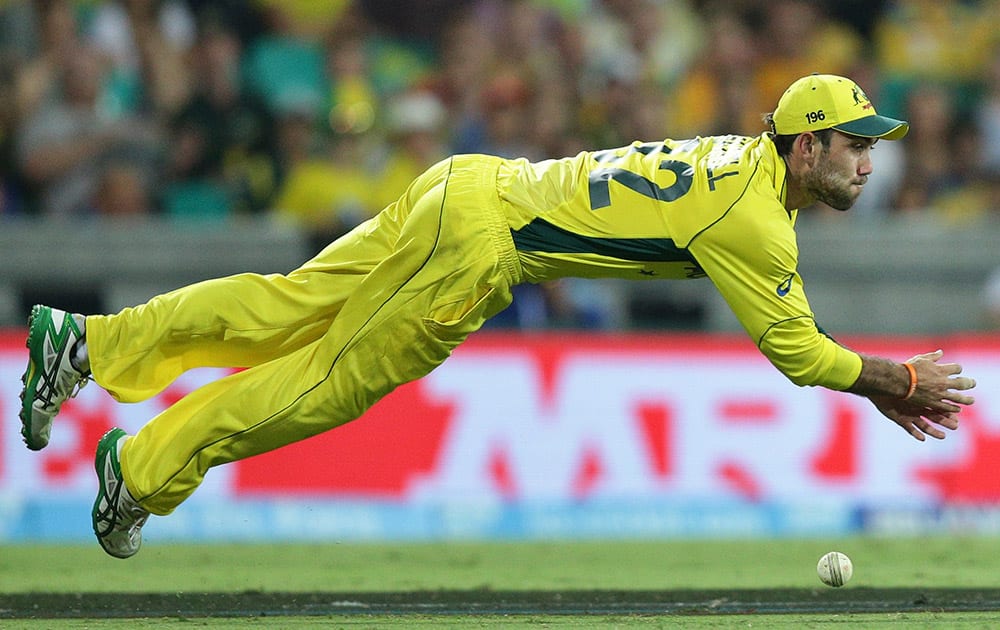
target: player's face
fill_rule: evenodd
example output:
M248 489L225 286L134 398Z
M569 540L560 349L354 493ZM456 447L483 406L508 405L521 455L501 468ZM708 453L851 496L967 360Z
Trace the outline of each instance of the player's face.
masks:
M834 131L829 147L824 147L814 166L807 174L804 182L807 191L818 200L838 210L847 210L853 205L872 171L871 150L875 140L849 135Z

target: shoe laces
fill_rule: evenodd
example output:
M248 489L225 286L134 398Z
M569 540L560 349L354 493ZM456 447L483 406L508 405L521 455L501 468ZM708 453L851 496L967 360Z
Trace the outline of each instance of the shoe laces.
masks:
M76 374L64 377L63 383L68 383L69 392L65 399L75 398L84 387L92 380L92 376L89 372L85 374L76 371L75 368L71 368ZM39 392L38 397L46 407L52 406L54 400L57 396L59 390L58 383L49 383L44 393Z

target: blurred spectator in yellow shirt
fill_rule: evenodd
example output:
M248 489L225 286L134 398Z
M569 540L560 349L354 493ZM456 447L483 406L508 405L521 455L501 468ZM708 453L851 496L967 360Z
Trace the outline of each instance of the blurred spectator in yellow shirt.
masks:
M724 2L708 3L703 10L705 35L700 53L690 68L670 91L671 135L677 137L699 134L726 133L758 134L763 131L761 116L794 78L814 72L844 73L859 57L863 45L860 36L849 27L830 18L818 4L801 0L781 0L766 4L766 10L752 11L752 4L743 7Z
M669 136L691 137L697 134L708 134L740 132L756 134L763 130L760 112L769 111L751 84L758 51L751 28L734 11L718 9L711 13L707 19L705 43L700 54L690 70L679 81L675 89L668 93L670 116Z
M387 141L388 152L373 196L376 207L384 207L398 198L413 179L431 165L447 156L448 148L443 135L447 112L440 99L430 90L415 88L396 97L389 102L386 111Z
M875 35L877 61L886 79L886 89L882 97L879 111L894 115L900 112L909 92L923 82L931 81L948 86L956 92L959 107L965 107L974 96L974 86L987 70L995 46L1000 39L1000 4L994 0L908 0L892 2L876 26Z
M271 26L271 30L284 33L292 37L317 42L321 41L337 24L341 18L354 4L354 0L253 0Z
M285 175L274 204L274 216L301 229L309 240L314 251L318 251L335 239L375 213L377 206L374 196L377 181L372 177L369 162L372 152L368 145L371 140L368 133L339 133L329 130L317 134L318 124L309 107L306 111L292 109L279 115L279 141L284 161ZM344 125L339 121L333 121L333 126Z
M849 27L832 19L824 11L823 4L804 0L780 0L766 5L764 26L759 36L761 43L759 49L761 53L754 75L755 93L768 103L776 101L790 83L797 78L815 72L843 75L859 58L862 48L861 37ZM765 108L753 110L757 112L769 111Z

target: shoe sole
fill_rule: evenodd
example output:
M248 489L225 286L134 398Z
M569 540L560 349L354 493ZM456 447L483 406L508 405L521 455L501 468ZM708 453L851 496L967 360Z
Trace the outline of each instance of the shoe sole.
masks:
M28 322L29 331L25 345L29 352L28 364L22 376L21 409L19 416L22 426L21 434L27 447L32 450L40 450L46 446L48 442L40 443L34 442L32 436L33 404L41 374L39 366L44 365L44 359L42 355L46 328L43 322L45 318L41 316L45 307L36 304L31 311Z
M110 457L118 479L122 484L120 464L111 449L117 449L117 444L120 439L128 434L120 428L114 428L107 432L98 443L95 458L95 471L98 477L99 487L98 493L92 508L92 526L99 543L106 553L114 557L123 559L131 557L137 550L128 554L120 554L104 545L104 538L99 531L98 522L101 511L102 497L106 502L109 510L113 510L117 500L117 496L112 496L105 483L104 466L106 459Z

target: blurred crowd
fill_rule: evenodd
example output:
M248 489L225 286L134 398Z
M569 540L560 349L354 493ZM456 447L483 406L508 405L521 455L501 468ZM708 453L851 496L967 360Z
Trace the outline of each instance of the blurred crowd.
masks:
M883 114L909 119L912 131L903 143L879 143L875 149L876 171L851 217L937 215L948 221L971 222L1000 213L1000 0L102 0L0 0L0 215L73 217L161 215L205 223L264 213L302 228L319 246L393 201L426 166L454 152L477 152L542 159L645 140L725 133L758 134L765 130L762 120L791 80L811 72L846 74L861 84Z

